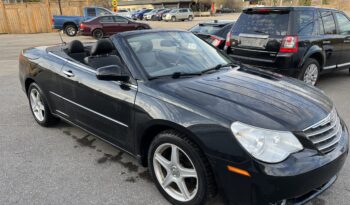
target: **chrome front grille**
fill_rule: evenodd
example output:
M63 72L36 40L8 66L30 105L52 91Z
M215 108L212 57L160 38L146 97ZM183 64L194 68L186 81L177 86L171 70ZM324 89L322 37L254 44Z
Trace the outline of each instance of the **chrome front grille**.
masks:
M342 135L342 129L339 116L338 115L335 109L332 110L332 111L326 118L312 126L304 130L305 135L315 146L321 153L325 154L334 150L340 139Z

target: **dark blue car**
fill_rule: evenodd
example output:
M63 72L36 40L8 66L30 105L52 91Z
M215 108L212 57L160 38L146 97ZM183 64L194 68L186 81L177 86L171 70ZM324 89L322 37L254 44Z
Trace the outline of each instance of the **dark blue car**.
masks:
M132 14L132 18L135 20L140 19L138 20L143 20L144 14L149 12L153 10L154 9L145 9L141 10L138 12L134 14Z

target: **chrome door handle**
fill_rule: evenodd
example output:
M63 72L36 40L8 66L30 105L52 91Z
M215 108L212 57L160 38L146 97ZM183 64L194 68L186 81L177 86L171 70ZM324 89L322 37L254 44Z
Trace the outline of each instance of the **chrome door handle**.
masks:
M72 71L68 70L69 71L65 70L62 72L68 77L74 77L74 75Z

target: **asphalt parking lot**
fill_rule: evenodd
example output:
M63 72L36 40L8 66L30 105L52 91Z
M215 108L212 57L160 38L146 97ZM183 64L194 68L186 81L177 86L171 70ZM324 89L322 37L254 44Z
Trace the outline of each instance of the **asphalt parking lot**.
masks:
M23 48L43 45L58 44L60 40L57 33L47 34L11 35L0 35L0 186L0 205L15 204L78 204L82 205L89 204L168 204L153 184L146 169L138 165L136 160L79 129L62 122L52 128L44 128L37 125L30 112L26 96L21 90L18 78L18 55ZM348 125L350 126L350 78L348 70L322 76L318 85L335 103L338 111ZM350 164L348 159L335 184L320 196L313 200L310 204L348 205L350 200ZM192 22L178 22L174 23L154 22L149 22L153 28L177 28L186 29L201 21L207 20L211 18L197 18ZM237 14L231 15L219 16L220 19L232 19L237 18ZM223 204L219 197L208 204ZM88 37L75 37L84 41L94 41ZM64 36L66 42L74 39Z

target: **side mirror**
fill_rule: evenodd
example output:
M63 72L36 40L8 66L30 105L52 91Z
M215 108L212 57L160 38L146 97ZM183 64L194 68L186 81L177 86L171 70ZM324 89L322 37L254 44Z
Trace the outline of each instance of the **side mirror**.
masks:
M123 67L119 65L109 65L111 66L106 66L98 68L96 74L97 79L101 80L112 81L117 81L128 82L130 78L129 75L123 72Z

